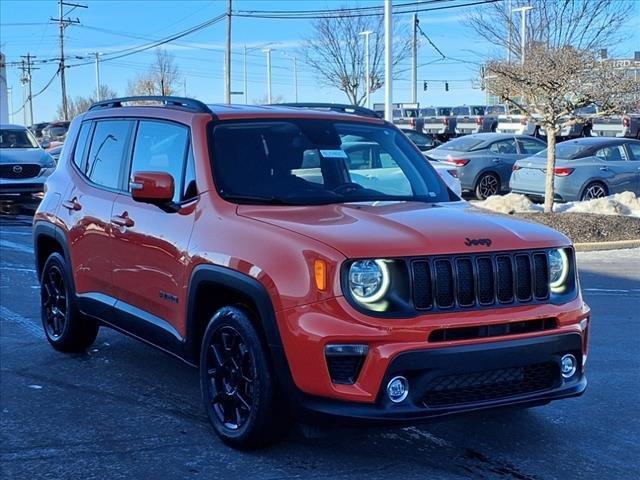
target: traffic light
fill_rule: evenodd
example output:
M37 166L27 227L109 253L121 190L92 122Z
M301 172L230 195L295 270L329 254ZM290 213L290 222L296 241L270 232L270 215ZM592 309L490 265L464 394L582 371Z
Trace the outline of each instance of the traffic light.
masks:
M449 91L449 83L447 82L445 82L445 91Z
M428 84L425 80L423 83L423 91L427 91L428 87Z

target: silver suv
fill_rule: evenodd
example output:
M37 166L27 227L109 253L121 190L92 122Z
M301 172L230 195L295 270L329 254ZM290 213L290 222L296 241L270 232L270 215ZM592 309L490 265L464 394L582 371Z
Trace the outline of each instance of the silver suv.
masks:
M39 146L32 132L22 125L0 124L0 195L9 194L26 194L42 192L47 178L54 170L56 165L54 159Z

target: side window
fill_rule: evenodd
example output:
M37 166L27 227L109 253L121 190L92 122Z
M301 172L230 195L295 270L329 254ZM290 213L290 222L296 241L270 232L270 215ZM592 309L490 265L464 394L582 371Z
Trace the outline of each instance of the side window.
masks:
M374 168L372 161L372 149L366 146L362 147L353 148L346 150L348 157L348 170L356 170L369 169Z
M184 187L182 196L182 200L187 200L196 197L198 194L196 181L195 168L195 163L192 149L190 147L189 151L185 170Z
M516 154L517 152L515 142L512 138L507 140L503 140L495 142L489 146L489 150L494 153L503 154Z
M627 160L627 156L623 146L622 145L613 146L602 148L596 151L595 156L605 161L623 161Z
M547 147L543 144L530 139L523 138L517 140L519 144L520 148L522 154L528 154L532 155L537 153L545 149Z
M188 143L189 129L184 126L165 122L145 121L140 121L136 136L132 163L130 171L131 175L136 172L148 171L165 172L171 174L175 183L174 201L179 202L183 198L181 189L186 151Z
M74 153L73 157L73 161L76 166L82 171L86 152L89 145L89 136L91 131L92 123L90 122L84 122L81 126L78 136Z
M631 160L640 161L640 143L628 143L627 146L631 152L632 156Z
M120 174L124 158L128 151L129 140L133 122L122 120L104 120L96 122L96 125L87 162L84 171L85 175L95 184L111 188L119 188Z

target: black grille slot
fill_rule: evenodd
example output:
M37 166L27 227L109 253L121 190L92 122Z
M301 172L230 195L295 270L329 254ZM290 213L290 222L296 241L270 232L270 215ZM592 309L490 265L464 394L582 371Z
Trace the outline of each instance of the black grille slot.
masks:
M474 283L473 264L471 259L467 258L462 258L456 260L457 290L458 304L461 306L472 306L475 302L475 290Z
M532 276L530 259L528 255L515 255L516 269L516 291L518 300L527 301L531 299L532 295Z
M427 309L433 307L433 301L431 275L430 267L428 261L416 261L413 265L413 294L415 307L419 309Z
M40 173L41 165L33 164L6 164L4 165L0 165L0 177L7 179L19 179L36 177Z
M499 256L496 258L498 283L497 290L497 296L499 301L505 303L513 301L513 274L511 260L509 256Z
M452 268L451 264L449 260L435 260L436 284L436 302L440 308L445 308L452 307L454 302L454 282Z
M494 301L495 293L493 265L491 257L481 257L477 259L477 270L478 296L479 302L483 304L492 304Z
M524 366L478 372L466 374L441 376L434 379L428 383L423 401L426 407L440 407L495 400L549 389L554 387L559 379L559 367L554 363L549 362Z
M326 359L329 372L332 382L336 384L354 384L359 374L365 358L365 356L357 355L326 355Z
M547 258L547 254L537 253L533 255L534 271L534 294L536 298L541 299L547 298L549 294L549 276Z
M551 330L557 328L557 320L553 318L540 319L498 324L451 328L434 330L429 336L429 341L434 342L457 341L493 337L514 335Z

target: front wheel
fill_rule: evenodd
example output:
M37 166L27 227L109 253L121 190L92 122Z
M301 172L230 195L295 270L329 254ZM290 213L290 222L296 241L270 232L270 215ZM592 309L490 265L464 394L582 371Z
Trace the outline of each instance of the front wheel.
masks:
M499 194L501 186L499 177L493 173L483 173L479 178L476 184L475 191L475 195L478 200L484 200L493 195Z
M248 312L236 306L226 306L217 311L207 326L202 342L200 358L200 378L203 401L210 421L217 434L226 444L239 449L251 449L265 446L278 440L286 431L288 423L272 369L262 341L251 322Z
M86 350L95 340L99 327L95 320L82 314L77 307L66 262L63 256L58 253L52 253L46 261L42 270L41 281L41 316L46 337L50 344L57 350L64 352L80 352Z

